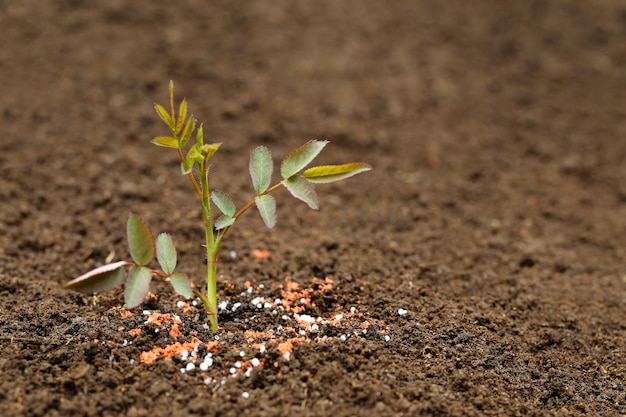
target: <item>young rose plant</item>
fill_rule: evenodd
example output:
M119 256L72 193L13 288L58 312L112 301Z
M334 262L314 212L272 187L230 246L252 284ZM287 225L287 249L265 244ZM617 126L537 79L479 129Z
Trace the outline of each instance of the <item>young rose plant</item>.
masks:
M177 253L171 237L164 233L158 235L155 239L150 229L139 216L132 214L128 217L127 230L128 245L132 261L120 261L96 268L67 283L67 288L84 292L96 292L116 288L125 281L125 301L128 308L134 308L141 304L148 293L152 276L159 276L169 282L177 293L185 297L197 296L202 302L207 312L211 330L218 331L217 305L217 267L218 253L224 237L238 218L250 208L256 207L265 225L270 229L277 223L276 202L271 193L284 186L295 198L303 201L312 209L319 209L318 197L313 185L342 180L371 169L369 165L357 162L338 165L317 166L305 169L329 142L312 140L292 151L283 159L280 169L281 180L272 186L273 161L269 150L264 146L259 146L252 152L249 162L249 170L255 195L249 202L238 210L233 200L225 192L209 189L209 162L221 145L217 143L204 144L202 124L196 129L196 118L188 115L186 98L182 100L175 113L173 85L170 81L169 88L169 111L159 104L155 105L155 110L170 130L170 135L156 137L152 141L155 145L174 149L180 158L182 174L188 176L201 205L206 239L207 278L206 289L201 291L193 289L188 277L174 271L177 264ZM155 257L161 269L153 269L149 266ZM187 145L195 130L195 144ZM218 209L221 214L215 219L214 208Z

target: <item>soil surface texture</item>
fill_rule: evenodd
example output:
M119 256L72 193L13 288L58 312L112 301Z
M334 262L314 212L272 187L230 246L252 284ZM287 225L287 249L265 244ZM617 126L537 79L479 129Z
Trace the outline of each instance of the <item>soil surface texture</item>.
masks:
M476 0L162 1L0 0L0 374L0 416L415 416L625 416L626 410L626 4L621 0L496 1ZM213 186L231 195L239 208L251 200L248 155L259 144L268 146L277 164L288 151L313 138L332 141L316 161L324 164L367 161L374 169L346 181L317 187L322 207L317 212L278 189L278 225L268 231L257 213L247 212L227 235L219 261L220 331L211 334L203 307L172 292L167 283L154 279L149 299L138 308L126 310L122 288L90 295L64 290L63 283L107 261L129 259L124 229L129 212L142 216L156 233L170 232L179 250L179 268L200 288L205 271L201 211L188 179L181 175L176 151L151 145L151 138L168 133L152 105L168 101L168 80L174 80L177 98L186 97L208 140L223 143L211 167Z

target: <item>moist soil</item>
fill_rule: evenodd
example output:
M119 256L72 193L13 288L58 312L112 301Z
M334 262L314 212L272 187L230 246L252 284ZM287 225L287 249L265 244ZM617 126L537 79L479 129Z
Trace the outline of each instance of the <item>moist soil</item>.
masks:
M3 29L0 56L0 414L4 416L380 416L403 415L472 416L626 416L626 5L620 0L492 1L232 1L111 1L53 0L0 2L0 25ZM107 261L128 259L124 227L129 212L140 214L156 232L170 232L179 250L179 269L201 287L204 261L201 213L188 180L180 174L176 152L149 144L152 138L167 131L153 110L153 102L167 103L168 80L175 80L177 98L188 97L191 112L204 124L205 138L223 144L212 165L212 185L230 194L241 208L251 197L247 155L257 144L267 145L277 164L288 151L313 138L331 141L318 160L326 164L365 160L375 169L343 182L318 186L322 208L314 212L282 190L277 191L278 225L267 231L257 213L245 214L226 237L219 264L220 331L211 334L199 303L175 295L164 282L154 280L148 300L137 309L126 310L121 289L90 295L64 290L63 283Z

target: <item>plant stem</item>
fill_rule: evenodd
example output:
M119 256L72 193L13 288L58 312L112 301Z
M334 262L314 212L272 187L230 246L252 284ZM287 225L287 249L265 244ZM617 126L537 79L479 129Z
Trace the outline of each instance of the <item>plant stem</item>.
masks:
M202 198L202 192L200 187L192 172L189 172L187 175L194 188L195 191L199 198ZM182 164L183 162L184 164L185 158L181 150L182 149L177 148L177 151ZM175 137L177 137L176 134Z
M206 255L211 257L207 261L207 288L206 301L204 302L208 315L211 331L216 332L218 329L217 302L217 260L215 255L209 255L208 250Z
M208 165L206 159L201 165L201 174L200 178L201 194L201 199L203 210L203 218L205 229L207 268L207 287L206 298L202 299L209 317L210 327L213 332L218 331L217 302L217 253L219 248L219 244L214 237L209 187L208 170Z

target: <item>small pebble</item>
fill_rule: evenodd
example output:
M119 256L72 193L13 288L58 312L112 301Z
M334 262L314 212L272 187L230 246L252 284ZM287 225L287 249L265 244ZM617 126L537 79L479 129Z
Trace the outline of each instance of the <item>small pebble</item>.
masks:
M204 360L199 366L202 371L204 371L208 370L208 368L212 366L213 362L213 359L209 356L207 356Z
M303 321L307 323L314 323L316 319L309 315L298 315L300 316L296 316L298 320Z

